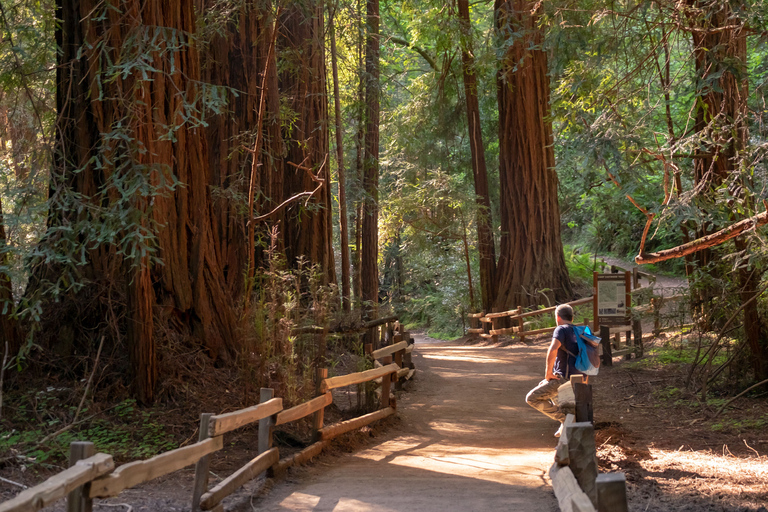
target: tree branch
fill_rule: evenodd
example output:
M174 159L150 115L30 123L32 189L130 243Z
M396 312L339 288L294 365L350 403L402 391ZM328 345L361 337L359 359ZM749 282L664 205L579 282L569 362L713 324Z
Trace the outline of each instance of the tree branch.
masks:
M387 40L405 47L413 50L420 54L428 63L432 67L434 71L438 71L437 65L435 60L423 49L417 46L413 45L405 39L394 36L390 36Z
M671 259L679 258L723 243L738 236L746 231L760 227L768 223L768 211L762 213L735 223L730 226L719 231L692 241L674 248L652 253L645 254L641 252L634 260L638 265L654 263Z

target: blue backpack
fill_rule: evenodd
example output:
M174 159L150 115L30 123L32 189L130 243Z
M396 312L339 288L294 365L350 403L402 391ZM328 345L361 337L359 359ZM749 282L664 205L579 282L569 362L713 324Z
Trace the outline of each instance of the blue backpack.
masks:
M574 356L576 357L575 368L586 375L597 375L599 371L600 359L598 350L601 340L601 338L594 335L588 326L580 326L572 325L574 331L579 349L578 355Z

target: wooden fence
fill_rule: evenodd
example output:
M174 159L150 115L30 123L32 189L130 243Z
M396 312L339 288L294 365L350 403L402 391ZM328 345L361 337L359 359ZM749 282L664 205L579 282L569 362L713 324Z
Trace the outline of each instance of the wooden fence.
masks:
M549 471L549 475L561 512L628 512L626 492L625 475L621 473L598 474L598 470L592 413L592 399L591 386L585 383L580 376L572 376L571 381L559 388L558 399L562 408L573 411L567 415L564 428L555 451L555 461Z
M95 453L93 442L76 442L71 445L70 468L0 504L0 512L35 512L61 499L67 498L67 512L91 512L94 499L117 496L124 490L195 464L195 475L191 499L193 511L206 510L224 512L222 500L250 481L265 473L277 475L294 465L304 463L319 454L335 437L396 413L396 402L390 391L393 384L399 387L402 381L411 378L415 371L411 362L412 343L408 332L400 332L395 316L368 322L365 329L381 329L381 339L387 339L394 344L369 353L377 367L366 371L328 378L326 369L318 370L317 397L289 409L284 409L282 398L276 398L272 389L262 388L259 405L219 415L204 413L200 418L198 443L161 454L147 460L134 461L115 468L112 455ZM259 426L258 452L254 458L210 489L208 485L210 457L223 448L225 434L257 422ZM381 395L377 411L331 425L324 425L324 409L333 403L332 389L370 381L380 382ZM304 418L313 415L314 443L300 452L281 459L279 449L272 446L272 432L275 427ZM329 330L301 328L304 333L326 334Z

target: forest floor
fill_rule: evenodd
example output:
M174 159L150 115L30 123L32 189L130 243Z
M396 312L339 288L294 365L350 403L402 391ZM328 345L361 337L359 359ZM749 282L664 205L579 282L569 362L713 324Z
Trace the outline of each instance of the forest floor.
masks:
M331 450L306 467L292 468L284 478L252 482L226 501L227 510L241 512L254 510L299 511L395 511L508 510L529 512L557 510L547 475L557 441L552 435L557 425L525 405L524 394L539 380L549 339L545 336L522 343L507 338L494 345L466 339L443 342L418 335L414 354L417 376L398 396L398 416L334 441ZM646 357L626 361L616 358L612 367L604 367L593 381L596 437L600 470L625 472L631 512L768 512L768 406L765 393L733 402L722 414L716 414L726 398L703 400L685 388L686 368L669 359L682 337L671 329L657 338L645 336ZM187 469L123 492L118 498L96 501L94 512L188 511L194 468ZM247 430L226 439L226 448L213 458L211 486L253 457L257 431ZM23 471L21 464L0 467L0 476L29 486L46 477L46 472ZM283 453L298 441L288 431L276 438ZM656 285L674 290L684 285L684 281L660 277ZM16 487L0 481L0 501L19 492ZM326 422L336 421L342 412L331 410ZM46 511L64 511L63 501Z

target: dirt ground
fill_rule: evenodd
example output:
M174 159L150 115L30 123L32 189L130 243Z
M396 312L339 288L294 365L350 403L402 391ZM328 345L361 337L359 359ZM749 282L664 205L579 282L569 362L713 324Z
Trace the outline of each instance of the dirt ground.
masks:
M556 442L553 423L525 405L524 393L538 381L548 340L544 337L525 344L507 340L497 345L418 339L414 359L418 371L415 381L398 394L398 417L338 440L333 449L308 466L294 469L281 479L253 482L226 501L228 511L274 510L279 511L393 511L508 510L553 512L557 508L547 476ZM593 382L598 456L601 471L625 471L631 512L689 511L768 512L768 406L765 397L738 400L720 416L714 417L715 410L684 394L669 396L668 389L681 387L680 375L646 357L639 362L616 359L613 367L604 367ZM94 512L188 511L193 467L95 503ZM214 461L211 486L253 456L255 431L225 439L227 447ZM16 466L3 468L0 476L29 485L40 479ZM18 492L16 487L0 481L0 496L3 500ZM47 511L64 511L64 501Z

